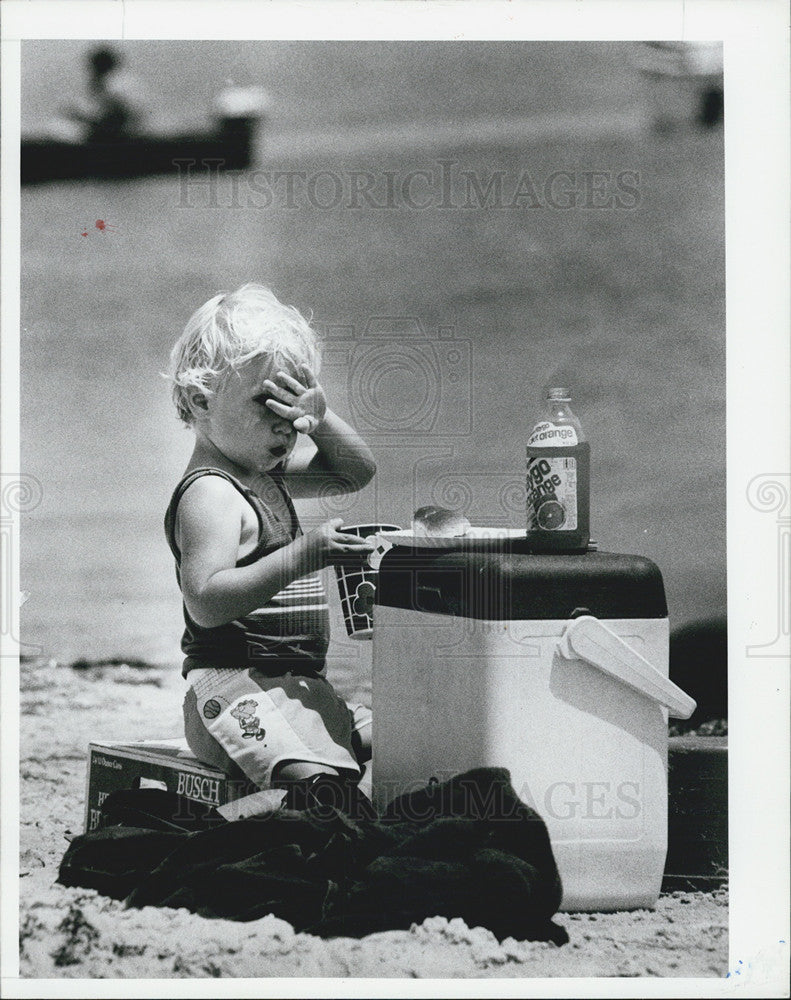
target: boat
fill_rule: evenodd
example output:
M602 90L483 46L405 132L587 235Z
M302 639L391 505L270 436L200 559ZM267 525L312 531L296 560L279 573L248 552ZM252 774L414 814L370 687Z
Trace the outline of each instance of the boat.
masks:
M50 136L22 138L20 171L22 184L36 184L59 180L131 178L174 173L193 167L215 170L244 170L252 164L255 154L255 140L263 119L264 103L255 91L235 89L223 93L218 99L219 112L214 127L202 132L195 131L171 134L143 134L120 137L111 141L93 141L73 142Z

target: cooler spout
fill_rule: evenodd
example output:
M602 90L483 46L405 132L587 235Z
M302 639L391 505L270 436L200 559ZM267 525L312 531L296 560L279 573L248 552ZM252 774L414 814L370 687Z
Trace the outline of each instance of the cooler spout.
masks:
M666 707L671 717L687 720L695 710L696 702L598 619L591 615L583 615L568 622L558 643L558 650L565 659L581 659L633 689Z

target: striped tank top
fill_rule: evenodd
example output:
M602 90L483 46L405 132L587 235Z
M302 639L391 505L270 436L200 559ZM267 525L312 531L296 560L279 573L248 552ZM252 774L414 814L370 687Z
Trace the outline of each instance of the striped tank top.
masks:
M255 668L270 676L279 676L288 672L307 675L325 674L329 635L329 615L326 595L320 574L316 572L293 581L261 607L232 622L211 628L202 627L192 619L185 604L183 608L186 626L180 647L186 655L182 672L185 677L191 669L202 667ZM165 517L165 534L176 561L176 575L180 585L180 554L175 537L175 524L178 505L187 488L197 479L206 475L220 476L232 484L252 506L258 519L259 535L255 548L235 563L237 567L249 565L293 540L302 533L292 501L281 475L271 472L267 475L272 492L269 501L220 469L202 468L188 472L175 489ZM287 523L279 511L287 511Z

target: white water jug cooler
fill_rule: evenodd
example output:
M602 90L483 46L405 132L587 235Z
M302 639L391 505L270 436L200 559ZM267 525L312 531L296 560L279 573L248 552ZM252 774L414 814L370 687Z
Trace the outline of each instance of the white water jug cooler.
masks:
M386 554L380 566L373 629L373 787L379 809L398 795L477 766L507 767L516 793L545 819L564 888L562 910L612 910L654 906L659 893L667 848L667 714L688 718L696 703L668 680L669 625L662 577L655 564L642 557L594 552L581 555L534 555L505 550L481 552L416 549L397 545Z

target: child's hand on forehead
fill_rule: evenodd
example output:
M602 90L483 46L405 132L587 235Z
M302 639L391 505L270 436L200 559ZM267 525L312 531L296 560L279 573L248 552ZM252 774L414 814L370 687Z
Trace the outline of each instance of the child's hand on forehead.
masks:
M309 366L304 363L298 367L300 381L280 369L272 379L268 379L263 383L264 387L274 398L266 401L266 405L278 415L291 421L296 430L306 434L313 433L325 415L327 407L326 396Z

